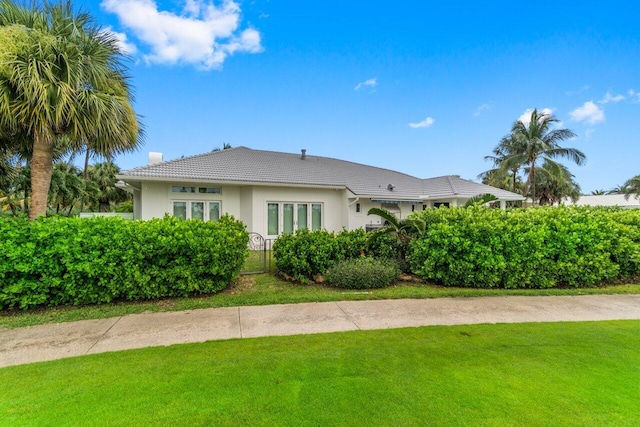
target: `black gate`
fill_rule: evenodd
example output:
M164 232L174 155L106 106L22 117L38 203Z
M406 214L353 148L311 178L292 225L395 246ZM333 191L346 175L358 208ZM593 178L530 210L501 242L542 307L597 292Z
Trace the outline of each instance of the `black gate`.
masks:
M248 244L249 248L249 255L246 260L241 274L257 274L266 272L271 266L271 246L272 240L266 239L261 235L257 233L251 232L249 235L249 240Z

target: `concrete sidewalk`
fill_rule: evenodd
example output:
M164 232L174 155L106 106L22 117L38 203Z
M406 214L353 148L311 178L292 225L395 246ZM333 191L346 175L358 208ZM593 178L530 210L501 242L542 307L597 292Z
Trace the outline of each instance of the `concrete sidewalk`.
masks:
M332 302L203 309L199 310L128 315L114 318L44 325L0 331L0 367L22 364L111 351L214 340L359 330L367 330L434 325L575 321L590 321L628 319L640 319L640 295L589 295L591 296L446 298Z

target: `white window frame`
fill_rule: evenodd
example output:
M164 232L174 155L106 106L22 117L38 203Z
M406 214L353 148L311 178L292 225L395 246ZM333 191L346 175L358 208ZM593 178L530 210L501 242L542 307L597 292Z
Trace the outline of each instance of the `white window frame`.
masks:
M313 230L313 205L319 205L321 210L320 209L321 216L319 230L324 229L325 212L324 203L320 202L314 202L300 201L296 202L288 201L267 201L266 204L265 218L266 222L265 227L265 231L270 238L284 234L284 205L293 205L293 213L294 217L293 230L294 234L298 227L298 205L307 205L307 227L309 230ZM269 226L269 205L273 204L278 205L278 234L274 235L268 234Z
M203 221L210 221L209 214L210 216L210 203L217 203L218 205L219 215L222 216L222 201L218 200L201 200L179 199L175 199L170 201L170 209L169 211L172 216L174 216L174 203L186 203L186 219L191 219L192 207L192 203L204 203L203 216Z

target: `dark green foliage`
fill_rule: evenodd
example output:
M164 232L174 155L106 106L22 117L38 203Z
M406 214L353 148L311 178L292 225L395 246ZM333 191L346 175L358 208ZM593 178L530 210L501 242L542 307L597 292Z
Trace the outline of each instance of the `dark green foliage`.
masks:
M371 234L359 229L334 233L323 230L315 231L301 229L292 234L281 235L274 243L273 252L278 270L305 283L315 275L324 273L337 262L347 259L358 258L364 255L382 258L397 258L399 244L395 236L388 233Z
M424 278L443 285L455 286L522 288L546 288L558 286L592 286L606 282L632 277L640 273L640 212L605 209L552 207L534 209L505 211L482 208L428 210L418 214L428 225L424 236L410 242L410 260L412 271Z
M332 286L348 289L370 289L387 287L396 282L400 273L397 261L390 259L383 259L367 257L359 257L338 262L332 267L328 271L325 277L326 282Z
M29 222L21 218L0 218L0 255L0 308L17 307L24 309L42 305L81 304L102 303L120 299L133 300L210 293L223 289L238 275L247 254L248 235L243 224L226 215L219 222L185 221L170 217L145 221L128 221L117 218L98 218L86 219L51 217Z
M338 233L329 232L324 230L312 231L301 229L292 234L286 234L279 237L274 243L273 252L278 270L292 276L301 281L307 281L317 274L323 274L337 261L360 256L365 248L366 235L363 229Z

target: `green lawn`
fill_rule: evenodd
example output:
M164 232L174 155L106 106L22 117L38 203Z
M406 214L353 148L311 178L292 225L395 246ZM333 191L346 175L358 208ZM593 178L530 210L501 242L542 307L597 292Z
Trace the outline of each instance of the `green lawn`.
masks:
M399 283L389 288L363 291L347 291L320 285L302 285L281 280L269 273L243 276L226 290L217 294L190 298L172 298L155 301L127 302L80 307L63 307L25 311L16 310L0 311L0 329L35 325L39 324L111 317L146 312L188 310L201 308L310 302L320 302L345 300L416 298L463 297L521 295L575 295L598 294L640 294L640 284L631 284L592 288L575 288L536 290L528 289L519 289L513 290L440 287L429 284L413 283Z
M559 426L640 425L640 321L518 324L447 326L223 341L109 353L0 369L0 421L6 426L145 425L310 425L448 425L500 426L507 425Z

